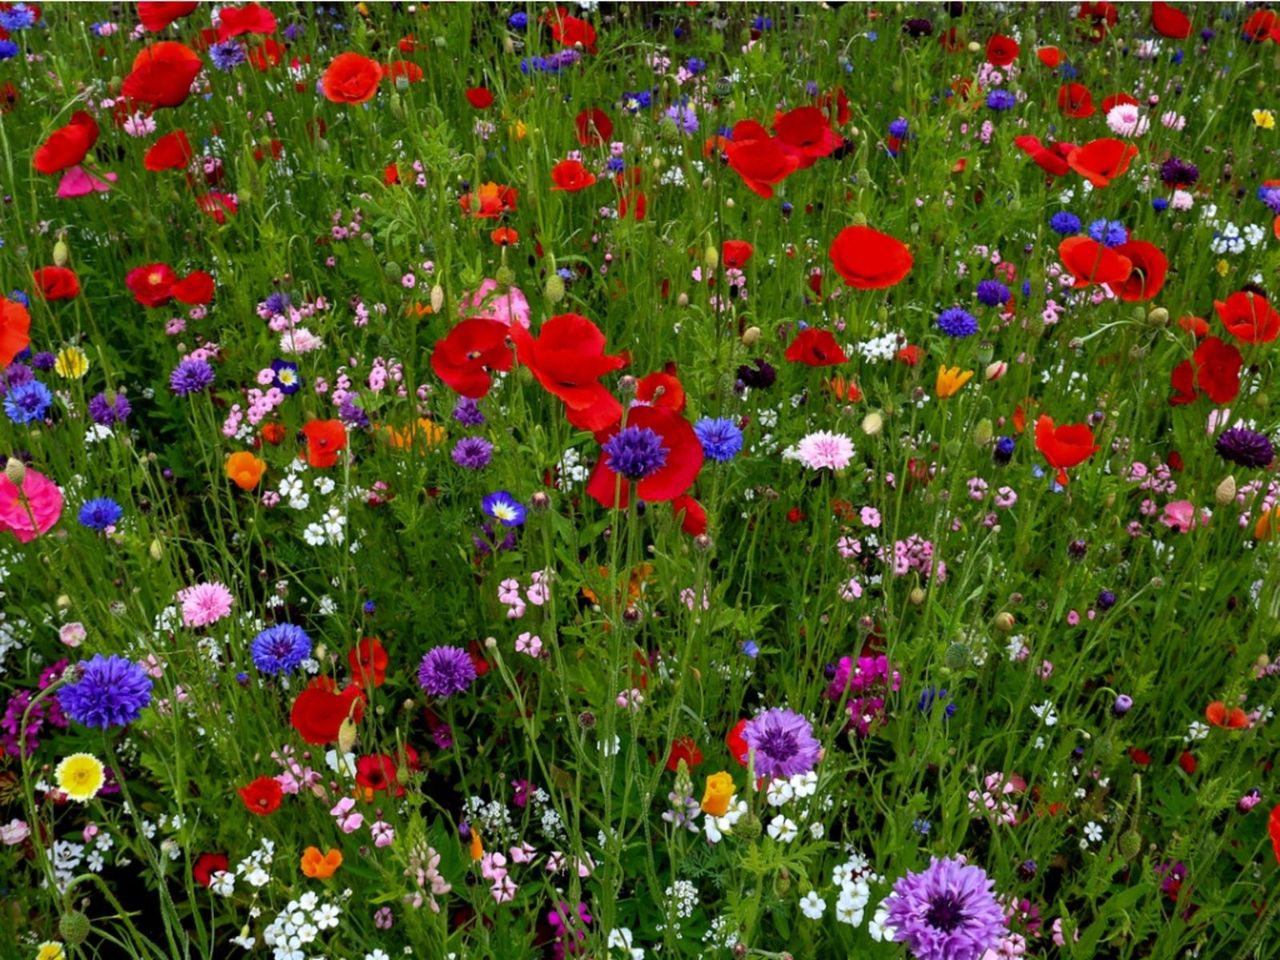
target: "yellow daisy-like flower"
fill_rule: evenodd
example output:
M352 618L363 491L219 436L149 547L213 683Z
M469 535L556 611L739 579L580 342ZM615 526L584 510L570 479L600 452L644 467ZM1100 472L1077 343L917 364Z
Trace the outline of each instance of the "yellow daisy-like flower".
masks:
M1230 271L1230 263L1225 259L1220 259L1216 265L1216 270L1220 276L1225 277Z
M54 366L55 372L62 377L69 379L80 379L86 374L89 368L89 362L85 352L76 347L67 347L57 355Z
M961 370L958 366L950 368L943 366L938 371L935 389L937 396L943 399L951 397L961 389L974 375L974 370Z
M55 773L59 789L72 800L80 802L87 802L96 796L105 783L105 770L103 764L95 757L89 754L77 753L64 758L57 766Z
M1252 112L1252 116L1256 126L1263 129L1273 129L1276 124L1275 118L1271 110L1259 109Z
M54 941L47 941L40 945L36 956L36 960L65 960L65 952L61 943Z

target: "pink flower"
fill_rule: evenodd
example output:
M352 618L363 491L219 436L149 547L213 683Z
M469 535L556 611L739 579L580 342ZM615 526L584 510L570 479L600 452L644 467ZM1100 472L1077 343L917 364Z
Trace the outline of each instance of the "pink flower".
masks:
M531 314L527 298L519 288L513 286L500 293L497 281L493 279L485 279L474 293L464 295L459 305L459 315L464 316L479 316L500 321L509 325L514 321L527 329L530 325Z
M56 483L38 472L28 468L23 474L21 491L6 474L0 474L0 530L6 530L14 535L23 544L50 530L60 517L63 503L61 492Z
M1165 525L1182 533L1186 533L1197 524L1196 508L1190 501L1182 500L1166 504L1161 520Z
M71 198L83 196L95 192L105 192L111 190L111 185L117 178L116 173L104 173L105 180L87 171L82 166L73 166L65 172L60 182L56 195L60 198Z
M234 601L231 593L225 585L216 582L197 584L179 591L177 597L182 607L183 624L188 627L204 627L210 625L227 616L230 612Z
M846 436L824 431L819 431L802 438L796 449L796 457L812 470L826 469L839 470L849 466L854 450L852 440Z

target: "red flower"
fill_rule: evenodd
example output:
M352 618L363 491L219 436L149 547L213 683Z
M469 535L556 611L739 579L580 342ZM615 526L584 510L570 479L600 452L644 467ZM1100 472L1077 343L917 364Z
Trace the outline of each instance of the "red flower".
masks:
M556 164L552 171L552 178L554 182L553 191L577 192L596 183L597 178L578 160L563 160Z
M179 129L161 137L149 148L144 157L145 169L152 172L183 168L190 162L194 154L184 130Z
M197 10L198 2L148 2L144 0L136 4L138 16L145 30L152 32L159 32L163 30L176 20Z
M212 300L215 289L215 282L211 275L203 271L193 271L180 281L173 283L170 289L173 298L184 304L191 305L202 305L207 304Z
M29 343L30 316L25 306L19 303L0 298L0 368L8 367L17 355L27 348Z
M1042 144L1038 138L1030 135L1022 135L1014 138L1015 145L1029 155L1035 163L1052 176L1064 176L1070 169L1066 157L1075 148L1073 144L1065 143Z
M256 3L249 3L242 7L222 7L219 12L218 38L220 42L248 33L266 35L274 33L277 27L276 18L268 9Z
M1191 360L1187 360L1177 364L1171 372L1171 383L1174 393L1170 398L1170 405L1184 405L1194 402L1198 396L1195 385L1196 370Z
M1093 431L1086 424L1074 424L1055 427L1053 419L1046 415L1042 415L1036 420L1035 435L1035 444L1049 465L1057 470L1057 481L1065 486L1069 479L1066 473L1067 468L1074 467L1085 461L1102 447L1094 443Z
M306 460L311 467L328 468L334 466L338 460L338 453L347 446L346 428L340 420L312 420L301 428L306 440Z
M551 318L542 324L537 340L519 324L512 326L510 332L520 362L532 371L543 387L566 403L568 420L579 429L595 431L602 429L621 418L622 406L598 381L604 374L625 367L629 359L624 355L608 355L604 353L605 336L589 319L575 314L563 314Z
M1274 341L1280 332L1280 313L1273 309L1265 297L1249 291L1239 291L1229 296L1225 302L1215 301L1215 309L1229 333L1243 343L1262 343Z
M331 678L321 676L314 678L295 700L291 710L291 723L306 743L314 745L326 745L336 740L343 721L349 716L357 723L361 720L364 703L363 693L357 685L352 684L339 691Z
M341 53L330 63L323 76L322 84L325 97L334 103L360 104L371 100L376 93L383 74L383 69L376 61L353 52Z
M149 104L156 108L175 107L185 102L190 93L192 84L203 65L199 56L184 44L173 41L162 41L143 48L135 57L130 74L125 78L121 90L123 98Z
M1184 772L1189 775L1193 775L1196 771L1198 766L1196 759L1193 754L1188 751L1183 751L1180 755L1178 761L1179 765Z
M830 332L810 327L801 331L787 348L785 352L786 359L794 363L800 363L813 367L829 366L847 362L848 358L844 353Z
M279 782L269 776L260 776L245 786L238 789L238 793L248 810L257 815L266 816L278 809L281 803L283 795L283 790Z
M1050 69L1055 69L1063 63L1064 56L1059 48L1052 46L1037 49L1036 54L1041 63Z
M480 185L478 191L465 193L459 200L464 213L479 219L495 219L507 212L515 211L518 195L517 191L511 187L490 182Z
M673 513L681 522L682 532L695 537L705 533L707 528L707 518L706 511L696 499L687 495L682 495L672 500Z
M36 269L33 273L33 279L37 294L47 301L54 300L72 300L80 293L80 285L77 276L73 270L63 267L49 266Z
M1257 11L1250 16L1243 25L1242 33L1254 42L1262 42L1268 39L1275 39L1277 28L1277 15L1275 11L1265 9Z
M220 225L226 222L228 214L235 215L238 209L238 201L234 195L221 192L210 192L195 198L196 207L212 218Z
M358 785L370 792L388 791L396 781L396 764L394 758L386 754L363 755L357 759L355 778Z
M833 241L828 253L836 270L849 286L864 290L888 288L896 285L909 273L913 265L912 253L904 244L894 238L866 226L850 226L840 231Z
M633 191L623 195L619 200L618 207L618 219L625 219L630 211L634 220L640 222L645 220L647 213L647 195L642 191Z
M1207 337L1197 348L1193 355L1193 360L1196 370L1196 385L1215 405L1233 402L1240 390L1239 373L1243 364L1243 357L1238 349L1216 337Z
M580 45L591 54L596 54L596 32L590 24L578 18L567 15L566 7L558 7L553 11L548 12L542 19L549 24L552 37L564 46L570 47Z
M452 328L446 337L436 342L431 358L432 369L449 387L462 396L477 399L486 396L492 384L490 370L509 371L513 364L513 353L507 342L509 326L497 320L485 318L470 318L462 321Z
M753 247L750 242L738 240L727 240L722 244L721 258L723 266L727 269L742 269L750 259L753 253Z
M747 187L765 199L773 197L772 185L779 183L799 167L798 155L789 152L757 122L748 120L737 123L733 130L733 138L726 149L729 166L741 176Z
M247 52L248 60L258 72L265 72L269 67L279 65L282 61L285 51L285 47L271 37L267 37L261 42L250 47Z
M348 662L353 674L361 685L377 687L383 684L389 660L388 656L379 639L366 637L361 640L348 653Z
M1085 2L1081 4L1077 14L1077 19L1090 21L1092 26L1092 39L1096 42L1100 42L1105 36L1108 28L1115 25L1118 19L1118 11L1114 4L1101 0L1101 2Z
M168 303L172 296L172 286L178 279L176 274L168 265L161 263L142 265L128 272L125 281L126 287L132 292L137 303L145 307L157 307Z
M1130 105L1137 106L1141 103L1135 98L1129 94L1121 92L1112 95L1104 99L1102 103L1102 112L1105 114L1118 105Z
M1096 111L1091 94L1087 86L1079 83L1066 83L1061 86L1058 93L1057 102L1060 112L1064 115L1071 118L1085 118L1093 115Z
M1214 701L1207 705L1205 712L1206 720L1213 726L1230 729L1240 729L1248 726L1248 717L1244 710L1238 706L1228 709L1222 701Z
M1110 284L1113 293L1122 300L1136 302L1151 300L1158 295L1165 282L1168 264L1167 258L1157 246L1145 241L1131 240L1114 248L1117 253L1131 261L1132 269L1125 281Z
M229 870L229 861L226 854L206 852L199 855L192 869L193 879L205 887L209 887L212 881L212 876L216 873ZM140 8L145 4L139 4Z
M402 78L409 84L417 83L424 78L424 70L414 62L403 60L396 60L390 62L386 65L384 75L390 78L392 82Z
M1274 854L1278 863L1280 863L1280 805L1278 805L1271 810L1268 820L1268 832L1272 845Z
M1071 151L1067 158L1069 166L1079 174L1087 179L1096 187L1105 187L1114 179L1127 171L1133 158L1137 156L1138 151L1135 146L1113 138L1101 138L1078 147Z
M1106 283L1115 287L1126 282L1132 270L1132 262L1116 250L1087 237L1076 236L1064 239L1057 250L1065 268L1075 279L1074 286L1078 288L1087 286L1091 283Z
M726 736L726 744L733 759L742 766L746 767L750 748L745 740L744 731L748 720L744 718L739 720Z
M636 482L636 496L647 503L669 501L686 492L700 471L704 458L703 450L691 425L679 415L660 407L633 407L628 413L627 429L637 428L657 434L665 451L665 459L660 467ZM630 500L630 483L609 467L610 456L603 452L587 485L587 493L603 506L625 508ZM602 447L622 429L620 419L598 437Z
M678 769L679 761L683 760L687 766L691 770L703 762L703 756L693 737L683 736L675 739L672 743L666 763L666 769L675 773Z
M476 109L484 109L492 105L494 98L492 92L484 87L472 87L465 90L465 96L469 104Z
M76 111L68 124L54 131L35 152L32 166L38 171L45 174L53 174L80 164L99 137L99 128L95 120L86 111Z
M997 67L1005 67L1014 62L1018 57L1020 50L1018 43L1013 39L1004 35L996 34L989 39L986 49L987 61Z
M1151 761L1151 757L1147 752L1135 747L1130 747L1128 751L1130 758L1137 764L1144 767L1149 765Z
M575 129L579 144L585 147L598 147L610 140L613 132L613 124L609 117L601 110L597 108L592 108L580 112L575 119Z
M848 96L841 85L830 93L824 94L817 98L816 106L826 114L831 122L838 126L842 126L848 123L851 118L851 113Z
M668 370L649 374L639 381L636 388L636 399L651 406L660 407L679 414L684 410L686 403L685 391L680 381L674 374L674 365L670 365Z
M830 155L842 141L832 130L826 113L817 107L807 106L794 109L775 118L774 127L777 141L783 150L797 159L797 169L809 168L819 158Z
M915 367L920 361L922 357L922 351L917 345L907 345L899 350L894 358L910 367Z

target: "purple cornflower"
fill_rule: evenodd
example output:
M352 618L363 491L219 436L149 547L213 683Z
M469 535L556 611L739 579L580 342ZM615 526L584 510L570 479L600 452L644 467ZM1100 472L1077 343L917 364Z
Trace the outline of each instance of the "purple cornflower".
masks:
M689 135L696 133L700 127L694 109L686 103L681 104L674 104L666 109L665 116L683 133Z
M88 661L81 661L76 669L79 677L77 681L59 690L58 696L64 711L69 718L84 725L103 729L125 725L137 719L151 700L152 681L140 665L128 659L114 654L108 657L98 654Z
M419 686L431 696L443 698L466 691L478 676L469 654L462 648L451 646L434 647L422 658L418 674Z
M468 397L461 397L456 403L452 415L456 422L468 427L476 427L485 424L486 418L480 410L476 400Z
M242 45L234 40L212 44L208 49L211 61L216 68L223 71L229 71L247 61L247 55Z
M785 779L811 771L818 761L821 751L820 743L814 738L809 720L802 715L785 708L772 708L751 719L744 728L743 737L749 749L755 751L755 772L758 776Z
M936 322L939 329L948 336L955 338L965 338L975 335L978 331L978 323L976 318L969 312L959 307L952 307L940 313Z
M903 118L897 118L889 124L888 129L890 136L900 139L906 136L909 130L909 125L907 120Z
M916 960L976 960L995 945L1005 932L1004 912L993 895L993 882L980 867L967 865L962 858L931 858L929 866L922 872L908 874L896 881L892 892L885 902L894 940L906 944Z
M982 303L988 306L996 306L1006 303L1010 297L1010 291L1006 285L997 280L987 279L979 282L976 288L977 299Z
M261 672L270 674L289 673L296 669L311 652L311 640L304 630L296 625L285 623L263 629L252 642L250 649L254 663Z
M184 359L172 372L169 379L170 388L176 395L184 397L204 390L214 382L215 377L213 368L206 360Z
M89 401L88 410L91 418L96 424L108 427L125 422L131 411L131 406L124 394L112 393L109 398L107 393L103 392L96 395Z
M370 425L370 420L367 414L355 401L354 395L347 395L339 405L339 419L349 426L364 429Z
M31 359L31 365L35 370L47 372L54 369L56 362L56 356L52 352L46 351L42 351L35 354Z
M478 470L484 469L491 461L493 446L490 442L481 437L465 437L456 444L451 453L451 457L455 463L467 469Z
M1015 95L1009 91L1002 89L996 89L989 92L986 98L986 106L993 111L1000 112L1009 110L1016 106L1017 101Z
M758 358L750 364L741 365L737 368L736 377L744 386L755 389L765 389L773 385L776 380L776 371L767 361Z
M640 480L658 471L665 465L669 451L663 444L663 437L649 428L630 426L620 431L602 445L606 460L606 466L611 470L631 480Z
M1160 169L1161 180L1167 187L1190 187L1198 181L1200 173L1196 164L1177 157L1170 157L1161 164Z
M1220 456L1227 461L1249 468L1264 468L1270 465L1274 458L1274 449L1270 441L1264 434L1242 427L1234 427L1223 432L1217 439L1215 447Z

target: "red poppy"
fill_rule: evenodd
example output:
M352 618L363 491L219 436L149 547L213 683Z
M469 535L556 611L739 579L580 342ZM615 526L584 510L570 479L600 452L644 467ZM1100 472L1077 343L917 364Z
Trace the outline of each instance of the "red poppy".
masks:
M136 267L126 275L125 285L132 292L137 303L145 307L157 307L168 303L172 296L172 285L178 281L177 275L167 264L155 263Z
M356 783L370 793L389 791L396 782L396 764L394 758L386 754L372 754L359 757L356 763Z
M1052 176L1064 176L1070 169L1066 157L1075 148L1073 144L1065 143L1042 144L1038 137L1028 135L1022 135L1014 138L1015 145L1029 155L1035 163Z
M707 528L707 518L706 511L696 499L687 495L682 495L672 500L673 512L676 518L680 520L682 532L695 537L704 534Z
M908 345L898 350L894 358L910 367L914 367L918 365L923 355L922 351L917 345Z
M334 103L360 104L371 100L376 93L383 74L383 69L376 61L353 52L341 53L330 63L323 76L322 85L325 97Z
M1225 404L1234 401L1238 395L1240 387L1239 373L1243 365L1243 357L1238 348L1212 335L1204 339L1198 346L1189 362L1194 368L1194 386L1206 395L1212 404Z
M826 114L831 122L838 126L842 126L848 123L851 118L851 113L848 97L843 87L839 86L831 93L821 95L817 100L816 106Z
M363 693L357 685L351 684L339 691L331 678L321 676L314 678L295 700L291 710L291 723L306 743L314 745L327 745L337 739L343 721L349 717L358 724L362 716L364 701Z
M306 440L306 460L311 467L328 468L334 466L338 461L338 453L347 446L346 428L340 420L312 420L301 428Z
M144 165L146 170L153 172L187 167L194 154L184 130L179 129L161 137L149 148L144 157Z
M1114 248L1116 253L1130 260L1132 269L1125 281L1109 284L1112 291L1119 299L1131 302L1147 301L1156 297L1164 286L1168 264L1167 258L1159 248L1147 241L1131 240Z
M522 326L516 323L510 330L520 363L528 367L544 388L564 402L568 419L580 429L595 431L603 429L621 418L622 406L598 381L602 375L625 367L629 359L624 355L604 354L605 336L589 319L575 314L563 314L551 318L542 324L536 339Z
M1277 28L1277 15L1275 11L1267 9L1255 11L1242 26L1242 33L1253 42L1260 42L1270 39L1274 40Z
M1274 854L1278 863L1280 863L1280 803L1276 807L1272 808L1268 818L1268 832L1272 845Z
M1041 63L1050 69L1055 69L1060 66L1064 59L1064 55L1060 49L1053 46L1038 48L1036 54Z
M1280 332L1280 313L1273 309L1266 298L1250 291L1239 291L1229 296L1225 302L1215 301L1215 310L1229 333L1242 343L1262 343L1274 341Z
M1018 57L1020 50L1018 43L1013 39L1007 36L996 34L990 38L986 47L986 57L988 62L997 67L1005 67L1014 62Z
M1129 168L1131 162L1138 152L1137 147L1113 138L1100 138L1078 147L1069 153L1067 160L1070 167L1097 187L1105 187L1115 178L1125 173Z
M633 191L623 195L619 200L618 207L618 219L626 219L629 211L636 222L645 221L647 213L647 195L642 191Z
M907 246L894 238L866 226L850 226L842 230L834 239L828 253L836 270L849 286L864 290L888 288L897 284L909 273L913 265L913 257Z
M35 150L32 167L43 174L53 174L77 165L81 163L98 138L99 128L95 120L86 111L76 111L68 124L56 130Z
M30 315L24 305L0 297L0 368L8 367L17 355L29 346Z
M686 404L686 394L680 381L674 374L674 365L670 365L668 370L649 374L641 379L637 384L635 396L637 400L651 406L664 408L676 413L682 412Z
M1103 100L1101 109L1104 114L1108 113L1115 107L1121 105L1126 105L1139 106L1141 102L1129 94L1121 92L1107 97Z
M73 299L80 293L80 286L77 275L69 268L54 266L48 266L33 270L33 280L37 294L47 301Z
M1130 758L1137 764L1144 767L1149 765L1151 761L1151 757L1147 752L1135 747L1130 747L1128 751Z
M1191 752L1184 751L1180 754L1178 762L1181 769L1188 775L1192 775L1196 772L1198 765L1197 760Z
M749 748L744 736L744 731L748 720L744 718L739 720L726 736L726 744L733 759L742 766L747 766Z
M285 427L281 424L277 422L270 422L263 425L259 431L262 438L267 442L273 445L277 445L284 441L286 433Z
M519 239L518 231L507 227L500 227L490 232L490 239L495 245L503 247L512 246L518 243Z
M549 24L552 37L563 46L571 47L580 45L591 54L596 54L596 31L588 22L572 16L568 16L566 8L558 7L553 11L548 12L543 19Z
M173 283L170 289L173 298L186 305L201 305L208 304L213 298L215 287L214 277L204 271L193 271L180 281Z
M1240 729L1248 726L1248 717L1244 710L1238 706L1228 709L1222 701L1214 701L1207 705L1205 712L1206 720L1213 726L1230 729Z
M121 91L123 97L159 108L180 106L189 96L192 84L203 65L199 56L184 44L173 41L162 41L143 48L135 57L130 74L124 79Z
M247 49L247 58L253 67L260 72L264 72L272 66L277 66L282 62L285 51L285 47L271 37L267 37L261 43L255 44Z
M1096 111L1090 91L1085 85L1078 83L1066 83L1061 86L1058 93L1057 101L1060 112L1064 115L1071 118L1085 118L1093 115Z
M361 685L377 687L383 684L389 660L388 656L379 639L366 637L360 640L348 653L348 662L354 676Z
M1057 470L1057 481L1065 486L1069 480L1066 469L1081 464L1102 447L1094 443L1093 431L1085 424L1069 424L1055 427L1054 421L1048 415L1041 415L1036 422L1034 443L1049 465Z
M575 119L575 128L578 141L583 147L599 147L611 138L613 131L613 124L609 117L601 110L597 108L592 108L580 112Z
M262 816L269 815L279 808L283 795L283 789L279 782L272 777L260 776L245 786L238 789L238 793L248 810L255 814Z
M841 138L832 131L827 114L817 107L807 106L794 109L775 118L774 127L777 142L787 153L796 157L798 169L808 168L818 159L829 155L841 144Z
M220 42L246 34L270 35L277 30L276 18L268 9L256 3L250 3L240 7L222 7L219 11L218 38Z
M773 196L773 185L779 183L796 170L799 165L798 155L787 151L776 138L771 138L761 125L754 121L740 121L733 129L733 140L725 147L730 168L740 175L748 188L766 200Z
M738 240L727 240L722 244L721 259L722 263L726 269L742 269L750 259L753 253L753 247L750 242Z
M460 205L465 213L477 219L495 219L506 213L515 211L519 193L512 187L489 182L481 185L477 191L464 194L460 199Z
M1110 248L1088 237L1067 237L1059 244L1058 253L1065 268L1075 279L1074 286L1078 288L1087 286L1092 283L1104 283L1114 286L1122 284L1128 279L1132 269L1132 262L1114 248Z
M492 92L484 87L472 87L465 90L465 96L469 104L476 109L484 109L492 105L494 98Z
M147 2L143 0L136 4L138 16L145 30L153 33L162 31L177 19L188 15L196 10L198 6L198 2Z
M436 342L431 358L432 369L449 387L462 396L477 399L486 396L492 384L491 370L509 371L514 363L512 351L507 342L509 326L497 320L477 317L463 320L451 329L446 337Z
M813 367L836 365L847 362L848 358L830 332L810 327L800 331L785 352L786 359L794 363L800 363Z
M384 74L393 82L401 79L410 84L416 83L422 80L424 76L424 70L418 65L410 61L402 60L390 61L386 66ZM490 94L490 103L492 98Z
M1102 0L1102 2L1085 2L1081 4L1077 13L1077 19L1090 21L1092 28L1092 38L1094 42L1100 42L1105 36L1108 28L1115 25L1118 19L1118 11L1114 4Z
M682 759L690 770L702 763L703 757L694 739L688 736L683 736L675 739L671 746L666 763L666 769L674 773L678 770L679 763Z
M238 201L234 195L221 192L210 192L195 198L196 207L220 225L226 223L228 215L234 216L238 210Z
M192 871L193 879L205 887L210 887L213 875L219 872L229 871L229 860L226 854L207 852L200 854L193 866ZM140 8L145 4L139 4Z
M563 160L556 164L552 171L552 178L554 182L553 191L577 192L596 183L597 179L579 160Z
M686 492L697 476L704 461L703 450L691 425L679 415L663 408L637 406L628 411L627 429L645 431L657 435L666 454L659 467L636 481L636 496L647 503L669 501ZM604 507L626 508L630 499L630 482L610 467L611 455L602 452L586 488L589 495ZM622 429L620 419L598 437L603 448Z
M1197 338L1202 337L1210 330L1208 322L1202 318L1191 315L1180 317L1177 323L1180 328Z
M1171 385L1174 391L1169 401L1171 405L1184 405L1194 402L1198 396L1195 385L1196 375L1196 370L1192 361L1188 360L1177 364L1171 372Z

